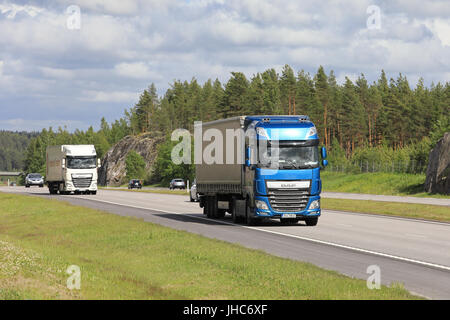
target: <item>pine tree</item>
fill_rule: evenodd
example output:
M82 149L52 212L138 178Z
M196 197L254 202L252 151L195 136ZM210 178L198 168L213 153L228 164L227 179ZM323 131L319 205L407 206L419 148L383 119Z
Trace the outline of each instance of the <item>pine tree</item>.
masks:
M329 142L328 118L329 117L328 110L328 106L330 98L329 86L328 85L328 80L323 67L320 66L316 75L314 79L316 96L320 104L321 108L320 112L324 113L323 114L323 129L324 143L328 148Z
M297 86L295 75L293 69L289 65L285 65L283 69L282 74L280 78L280 90L281 108L283 113L289 115L296 114L296 92Z
M243 111L247 110L248 101L248 97L249 83L244 74L240 72L232 72L232 76L226 85L224 94L223 105L223 114L225 118L242 115Z

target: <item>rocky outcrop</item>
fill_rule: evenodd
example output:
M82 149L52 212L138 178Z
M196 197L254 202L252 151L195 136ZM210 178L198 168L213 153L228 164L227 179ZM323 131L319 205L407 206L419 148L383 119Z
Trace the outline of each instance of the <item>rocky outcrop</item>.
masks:
M119 186L127 182L126 179L126 166L125 162L127 156L130 151L134 151L141 155L145 159L147 172L150 172L157 156L157 148L165 139L159 134L157 135L148 133L137 136L127 136L109 150L103 159L101 168L99 172L99 184L103 186Z
M425 185L425 191L431 193L435 193L450 194L450 132L447 132L442 139L440 139L434 149L430 152Z

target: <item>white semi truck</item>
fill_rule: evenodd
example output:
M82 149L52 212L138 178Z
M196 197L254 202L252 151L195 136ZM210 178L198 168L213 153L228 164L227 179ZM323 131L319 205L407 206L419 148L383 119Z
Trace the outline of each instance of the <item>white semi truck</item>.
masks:
M48 146L46 152L46 179L50 194L71 194L72 192L76 194L96 194L98 189L97 185L98 175L97 169L100 167L100 159L97 159L97 154L94 145L61 145L57 146Z

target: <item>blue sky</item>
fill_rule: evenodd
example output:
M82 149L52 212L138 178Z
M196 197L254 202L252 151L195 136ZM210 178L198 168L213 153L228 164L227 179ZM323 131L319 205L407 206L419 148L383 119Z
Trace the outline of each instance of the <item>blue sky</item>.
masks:
M13 130L38 130L50 126L66 126L71 130L98 126L102 116L111 121L122 117L124 109L132 107L137 101L141 92L153 81L162 95L174 79L189 80L194 77L203 82L210 78L227 81L231 71L243 71L248 77L273 67L280 72L283 64L289 64L297 71L303 69L313 74L321 64L329 72L332 68L341 82L347 76L354 80L361 72L371 81L377 80L382 68L394 79L400 73L405 74L413 87L421 76L427 84L450 81L450 2L446 0L349 0L343 1L283 0L127 0L0 1L0 129ZM68 28L67 21L73 18L66 8L74 4L80 8L80 29ZM375 5L379 10L379 16L367 8ZM381 24L376 28L370 27L374 19Z

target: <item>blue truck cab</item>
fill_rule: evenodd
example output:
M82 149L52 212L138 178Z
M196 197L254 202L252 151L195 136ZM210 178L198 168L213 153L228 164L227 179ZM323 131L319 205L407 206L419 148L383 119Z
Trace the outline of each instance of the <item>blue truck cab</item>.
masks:
M226 212L231 214L234 222L244 221L251 225L265 219L278 219L283 223L296 223L304 220L308 226L315 226L321 213L320 198L322 187L320 172L327 164L326 148L319 148L319 138L316 127L307 116L244 116L231 119L213 122L207 126L217 128L223 132L228 128L240 127L245 137L242 142L235 150L241 150L244 157L241 165L234 165L226 164L210 166L201 165L197 167L197 186L200 196L200 205L208 217L215 218L223 217Z
M246 209L250 211L248 219L267 218L278 218L285 222L295 222L302 219L311 225L317 224L318 218L321 214L320 197L322 186L320 175L321 166L327 166L325 147L319 151L319 139L315 125L305 116L271 116L269 117L247 117L246 121L249 123L247 130L255 128L257 141L256 148L246 145L246 162L245 166L246 194L254 206ZM323 159L321 164L319 158Z

